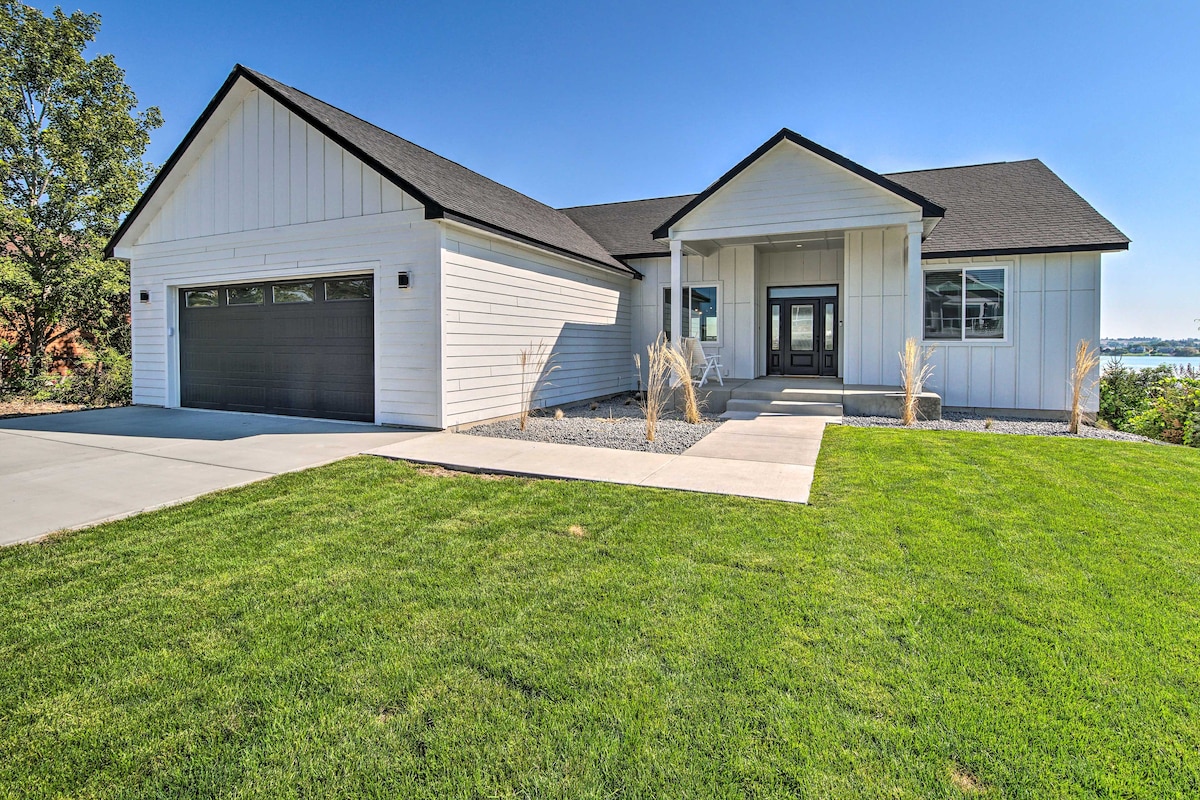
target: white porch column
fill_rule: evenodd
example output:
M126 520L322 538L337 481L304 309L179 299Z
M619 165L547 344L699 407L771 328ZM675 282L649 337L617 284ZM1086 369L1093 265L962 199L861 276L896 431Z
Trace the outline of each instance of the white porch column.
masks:
M678 345L682 337L682 318L681 309L682 287L682 241L672 239L669 244L671 255L671 289L670 328L672 342Z
M922 336L922 309L923 283L921 261L921 241L923 226L921 222L908 223L907 230L908 235L907 246L907 274L906 337L916 337L919 341Z

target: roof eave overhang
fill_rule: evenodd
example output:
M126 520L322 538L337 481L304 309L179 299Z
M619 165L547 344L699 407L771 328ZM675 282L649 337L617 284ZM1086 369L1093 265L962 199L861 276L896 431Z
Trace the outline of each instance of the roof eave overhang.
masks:
M1128 250L1131 242L1088 243L1066 245L999 248L986 248L934 251L922 251L921 255L922 259L958 259L962 258L1046 254L1080 252L1119 252Z
M426 211L426 219L443 219L502 236L565 257L629 277L640 279L644 276L636 269L614 258L612 263L593 258L525 236L457 212L441 209L439 214L433 215Z
M923 218L935 217L939 218L945 216L945 208L915 192L863 166L788 129L784 128L681 208L669 219L653 231L652 238L660 240L669 238L671 228L747 168L783 141L789 141L831 162L920 207Z

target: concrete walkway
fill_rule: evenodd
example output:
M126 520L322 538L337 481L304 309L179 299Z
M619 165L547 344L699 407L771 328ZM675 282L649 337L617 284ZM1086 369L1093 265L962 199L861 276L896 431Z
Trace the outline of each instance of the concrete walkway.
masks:
M364 424L234 413L140 407L126 407L0 420L0 545L35 539L55 531L82 527L185 501L209 492L264 479L281 473L315 466L384 445L426 435Z
M681 455L662 454L525 441L450 433L436 433L370 450L369 454L461 470L538 477L588 480L806 503L809 497L818 452L825 425L838 418L746 415L729 421Z

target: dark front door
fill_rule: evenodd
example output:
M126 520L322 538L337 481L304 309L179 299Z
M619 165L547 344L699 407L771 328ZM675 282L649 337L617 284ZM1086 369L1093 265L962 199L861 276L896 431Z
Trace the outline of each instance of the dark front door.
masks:
M336 277L227 285L180 290L179 305L181 406L196 408L253 412L374 422L374 385L373 286L371 276Z
M768 311L768 374L787 375L836 376L838 368L837 348L839 339L836 287L817 287L818 291L804 287L787 287L769 290ZM789 296L787 295L819 294L819 296Z

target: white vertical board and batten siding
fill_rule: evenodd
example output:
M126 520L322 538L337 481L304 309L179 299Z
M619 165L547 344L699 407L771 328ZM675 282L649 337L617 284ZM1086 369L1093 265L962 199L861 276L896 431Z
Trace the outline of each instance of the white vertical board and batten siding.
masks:
M730 377L753 377L756 360L755 347L756 309L756 264L759 257L752 246L723 247L710 256L684 255L682 265L683 286L717 286L719 295L718 342L702 344L706 353L719 355L724 368ZM662 331L663 318L662 291L670 286L670 256L640 260L630 262L633 267L643 274L643 280L634 282L632 289L632 338L634 350L645 360L646 349Z
M420 208L421 204L261 91L252 90L207 137L206 142L185 164L177 164L169 192L152 218L144 222L136 243L145 244L264 229Z
M135 403L170 406L178 404L178 362L175 335L179 287L369 272L375 275L376 421L384 423L441 428L438 315L439 226L426 219L419 203L265 95L254 91L239 93L240 102L209 120L214 129L198 136L189 155L182 159L129 238L137 237L130 250ZM398 290L395 274L402 269L413 273L412 289ZM135 301L142 288L151 291L151 303Z
M919 221L922 213L917 205L791 142L783 141L741 172L673 226L671 230L674 237L688 240L836 229Z
M845 262L843 346L843 380L848 385L896 385L899 378L898 354L903 347L905 337L906 260L905 255L906 228L897 226L847 231L845 235Z
M959 259L925 259L925 268L969 268L973 265L1009 267L1006 307L1008 336L1005 342L932 342L934 372L928 388L941 394L945 406L997 409L1059 410L1068 409L1070 376L1074 348L1081 339L1098 346L1100 334L1100 253L1084 252ZM1098 408L1098 397L1094 392L1088 401L1089 411Z
M552 365L559 367L547 376L549 383L539 394L538 406L552 406L628 390L633 387L630 335L630 278L601 269L584 266L545 252L520 246L503 239L446 225L443 234L442 267L442 374L446 427L519 413L522 406L522 374L519 352L544 342L547 351L555 354Z

